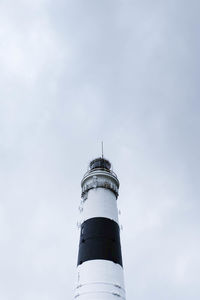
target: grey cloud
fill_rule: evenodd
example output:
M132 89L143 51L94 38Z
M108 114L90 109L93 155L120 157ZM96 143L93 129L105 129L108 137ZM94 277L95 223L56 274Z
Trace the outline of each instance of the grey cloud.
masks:
M39 0L35 1L3 1L0 5L0 36L1 40L0 61L0 77L2 85L0 92L0 130L1 136L0 159L0 244L1 248L0 297L5 300L32 299L69 299L73 297L76 275L76 262L78 243L78 232L76 228L80 195L80 181L90 160L100 154L100 142L104 139L106 156L110 159L121 183L119 206L122 212L121 221L123 225L122 238L127 299L199 299L199 209L199 83L199 1L61 1Z

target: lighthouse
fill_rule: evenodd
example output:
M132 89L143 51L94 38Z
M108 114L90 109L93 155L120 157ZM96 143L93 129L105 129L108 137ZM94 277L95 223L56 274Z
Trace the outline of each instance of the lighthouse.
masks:
M125 293L123 273L123 268L120 239L120 228L118 218L118 213L117 202L119 187L119 181L116 174L111 169L111 163L102 156L90 162L89 169L84 176L81 182L81 202L79 207L80 213L80 221L79 225L80 231L80 237L78 257L77 268L77 281L75 291L75 299L80 300L125 300Z

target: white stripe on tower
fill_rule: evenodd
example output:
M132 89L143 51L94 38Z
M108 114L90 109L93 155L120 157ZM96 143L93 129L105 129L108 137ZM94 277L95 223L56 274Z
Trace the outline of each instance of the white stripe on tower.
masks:
M103 158L97 158L90 163L90 170L85 174L81 183L82 191L82 200L79 208L81 213L81 227L77 270L78 272L78 277L75 296L78 300L108 300L125 299L125 294L120 239L120 233L118 221L117 197L118 197L119 182L116 175L111 170L111 165L109 161Z

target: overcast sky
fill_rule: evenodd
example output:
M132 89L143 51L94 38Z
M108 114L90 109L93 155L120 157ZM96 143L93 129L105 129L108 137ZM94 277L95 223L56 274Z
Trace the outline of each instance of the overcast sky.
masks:
M127 300L200 300L200 294L200 221L199 178L200 156L199 118L200 38L199 0L169 0L83 0L0 0L0 294L0 300L66 300L73 298L76 278L76 267L79 233L76 227L80 197L80 182L90 160L100 155L102 139L105 146L105 155L112 163L121 183L118 205L121 211L120 223L124 226L121 235Z

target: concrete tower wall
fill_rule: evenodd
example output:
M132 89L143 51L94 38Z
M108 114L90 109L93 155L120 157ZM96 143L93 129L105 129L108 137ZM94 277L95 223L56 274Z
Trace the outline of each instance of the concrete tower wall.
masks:
M123 275L123 269L120 240L120 233L118 221L118 215L117 202L119 183L117 177L110 169L110 163L102 157L91 162L90 166L92 166L89 172L86 173L81 183L82 191L82 197L81 204L79 208L81 217L79 251L77 267L77 282L75 298L79 300L108 300L125 299L125 293Z

